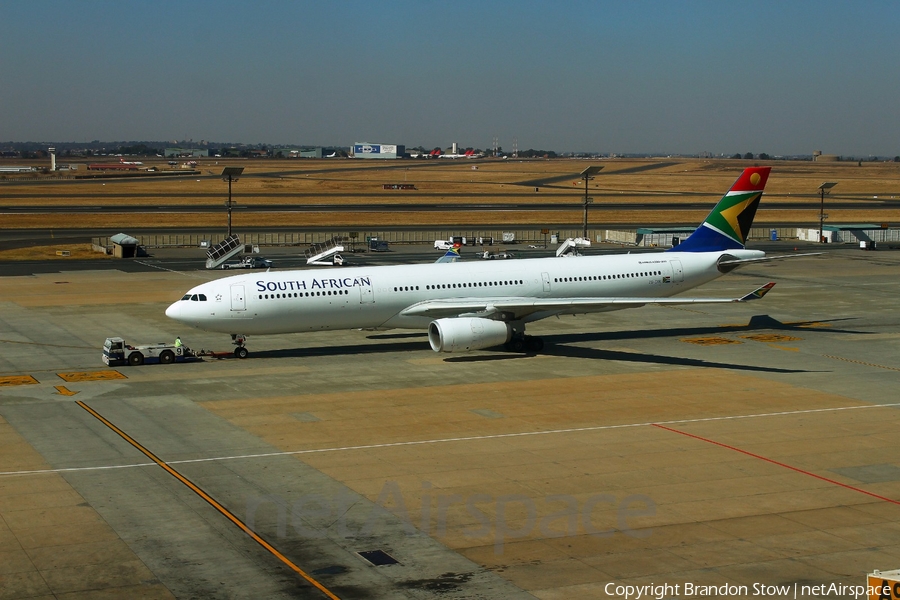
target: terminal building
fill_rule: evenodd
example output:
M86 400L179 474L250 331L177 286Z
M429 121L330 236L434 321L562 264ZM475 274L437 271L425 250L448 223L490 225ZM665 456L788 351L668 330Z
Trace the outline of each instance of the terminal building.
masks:
M361 143L354 143L351 152L351 157L355 158L374 159L395 159L402 158L405 153L405 145L400 145Z
M171 148L165 148L164 155L167 158L201 158L209 156L209 151L205 149L187 149L176 147Z

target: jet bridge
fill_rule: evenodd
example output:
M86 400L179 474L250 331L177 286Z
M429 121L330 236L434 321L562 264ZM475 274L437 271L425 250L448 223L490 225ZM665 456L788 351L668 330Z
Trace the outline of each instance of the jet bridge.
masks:
M238 235L230 235L223 241L215 245L207 251L206 269L214 269L219 267L228 260L237 255L243 252L244 248Z
M343 264L343 257L339 254L345 250L343 244L346 238L340 237L335 237L325 242L313 244L305 251L308 265L329 266L339 266Z

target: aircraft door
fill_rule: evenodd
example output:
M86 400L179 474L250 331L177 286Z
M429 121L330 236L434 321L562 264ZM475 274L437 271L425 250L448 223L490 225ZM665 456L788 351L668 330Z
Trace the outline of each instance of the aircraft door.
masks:
M367 284L362 279L359 286L360 296L360 304L370 304L375 302L374 295L374 290L371 284Z
M680 260L674 259L669 261L671 265L673 274L673 282L678 283L683 282L684 277L682 264Z
M230 286L231 288L231 311L242 311L246 310L245 293L245 287L241 284L234 284Z
M549 273L543 271L542 275L543 285L543 292L551 292L551 285Z

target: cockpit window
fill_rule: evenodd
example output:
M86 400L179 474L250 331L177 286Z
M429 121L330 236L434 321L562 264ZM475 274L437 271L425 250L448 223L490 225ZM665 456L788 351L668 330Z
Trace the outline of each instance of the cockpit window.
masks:
M181 300L183 301L192 299L190 294L187 294L183 296Z
M207 301L207 298L205 294L199 294L199 301Z

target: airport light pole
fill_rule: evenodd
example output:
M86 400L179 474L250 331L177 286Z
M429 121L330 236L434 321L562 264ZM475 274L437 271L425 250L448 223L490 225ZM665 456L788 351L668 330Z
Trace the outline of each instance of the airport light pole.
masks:
M824 207L824 197L838 182L824 182L819 186L818 190L820 193L820 207L819 230L820 233L819 240L820 244L825 242L824 229L824 222L825 218Z
M225 203L227 210L227 235L229 238L232 234L232 182L237 181L243 170L243 167L225 167L223 170L221 175L223 180L228 182L228 198Z
M590 166L581 173L581 177L584 181L585 186L583 224L583 240L588 238L587 230L588 228L588 205L593 202L593 198L588 197L588 182L593 179L598 172L604 168L603 166Z

